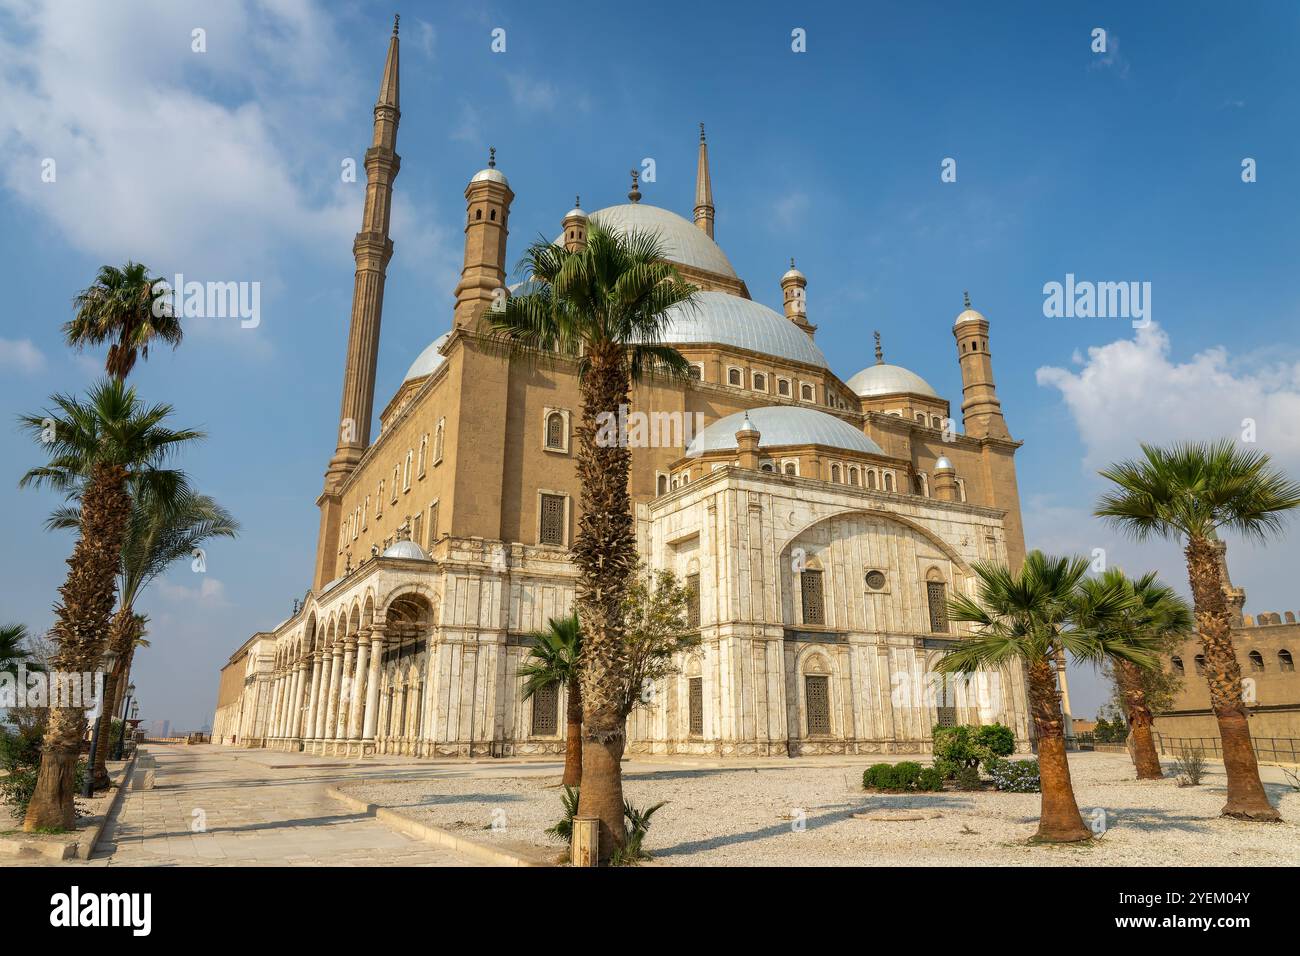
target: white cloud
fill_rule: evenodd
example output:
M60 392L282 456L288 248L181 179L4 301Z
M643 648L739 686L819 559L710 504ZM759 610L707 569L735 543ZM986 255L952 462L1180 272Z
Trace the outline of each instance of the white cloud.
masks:
M19 339L15 340L0 338L0 367L31 374L44 370L46 362L45 357L30 339Z
M510 94L516 106L530 112L543 112L553 110L559 103L559 94L557 88L548 81L535 79L520 73L507 73L506 78Z
M798 227L805 223L811 203L808 195L800 190L786 195L776 201L773 207L772 225L779 227L783 231Z
M452 140L468 142L483 142L483 137L480 119L478 111L468 103L461 103L458 122L449 135Z
M211 609L228 606L224 585L220 580L204 573L197 585L192 587L161 579L157 582L156 592L160 598L169 603Z

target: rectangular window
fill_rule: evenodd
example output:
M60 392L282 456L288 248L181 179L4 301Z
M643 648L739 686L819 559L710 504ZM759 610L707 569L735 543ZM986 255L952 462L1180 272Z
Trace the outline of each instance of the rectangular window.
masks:
M547 736L556 734L558 725L558 685L553 683L535 692L532 698L532 728L531 733L535 736Z
M687 593L687 623L690 628L698 628L700 624L700 610L701 606L700 585L700 577L697 573L688 575L685 580Z
M540 543L548 545L563 545L565 541L565 524L564 520L565 504L565 499L562 495L541 494Z
M688 728L690 736L703 736L703 703L702 678L697 677L688 679Z
M806 570L801 573L800 578L803 614L803 623L810 625L825 625L822 577L822 572L814 570Z
M422 529L422 513L416 513L412 519L411 540L417 544L420 544L423 548L421 535Z
M830 734L829 680L827 676L805 675L805 699L807 718L807 732L809 736L822 736Z
M362 522L361 526L362 530L366 530L370 506L370 496L365 496L362 512Z
M943 633L949 631L949 625L946 602L946 585L942 582L927 582L927 595L930 619L930 627L932 632Z
M430 547L438 540L439 501L435 501L430 506L429 512L428 535L428 544Z
M391 493L391 499L390 503L394 504L398 501L400 473L400 465L394 467L392 476Z

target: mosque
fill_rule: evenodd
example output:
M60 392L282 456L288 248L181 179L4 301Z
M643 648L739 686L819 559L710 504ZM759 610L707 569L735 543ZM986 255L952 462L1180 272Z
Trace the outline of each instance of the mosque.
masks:
M701 126L692 217L643 203L635 179L626 203L589 212L577 206L558 218L557 243L581 248L590 225L656 233L670 262L699 290L696 307L674 311L665 337L693 366L689 381L649 380L635 388L631 407L665 423L656 440L634 443L630 484L640 552L649 566L672 569L688 586L701 643L629 719L629 751L729 756L926 752L934 724L1003 722L1029 740L1023 673L1014 667L970 685L933 679L933 663L962 633L945 614L949 594L974 592L973 561L1020 562L1025 552L1012 439L995 390L988 320L967 302L951 326L962 383L959 429L947 401L918 374L884 360L878 335L874 363L842 381L818 346L805 275L793 266L779 277L783 314L756 302L716 239L708 146ZM574 430L580 409L576 362L559 354L541 362L505 355L489 341L482 316L507 293L507 230L515 194L494 156L465 186L464 261L449 327L416 356L378 414L379 434L371 437L394 179L399 175L399 38L394 27L376 103L361 229L353 240L356 268L337 442L318 498L320 525L311 585L290 618L245 640L222 668L213 742L338 755L497 756L560 753L564 746L564 690L522 699L519 670L535 630L572 609L576 572L567 554L578 520Z

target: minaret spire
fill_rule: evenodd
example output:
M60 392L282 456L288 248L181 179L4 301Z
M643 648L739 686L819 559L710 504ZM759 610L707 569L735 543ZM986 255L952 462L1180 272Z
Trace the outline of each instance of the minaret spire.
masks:
M701 121L698 154L696 192L695 197L694 218L695 224L711 238L714 238L714 227L715 209L712 195L707 144L705 136L704 125Z
M323 512L316 570L317 586L334 578L335 540L338 532L341 485L361 458L369 444L373 408L375 376L386 269L394 248L389 236L392 190L401 162L395 150L400 113L399 100L399 51L398 22L395 18L374 113L372 145L365 153L367 180L361 228L354 240L355 277L336 450L325 475L325 488L319 503Z
M881 335L878 330L874 332L875 350L876 365L884 364L883 355L883 351L881 343Z

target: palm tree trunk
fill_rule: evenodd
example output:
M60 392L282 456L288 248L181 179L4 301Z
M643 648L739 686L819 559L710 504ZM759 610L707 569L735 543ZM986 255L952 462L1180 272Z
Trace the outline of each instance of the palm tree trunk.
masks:
M107 756L115 742L110 732L112 719L119 718L126 688L129 682L129 669L137 634L134 611L129 608L119 608L112 620L109 642L109 648L119 653L119 663L116 673L106 676L104 692L107 720L98 742L98 747L94 756L93 785L95 789L107 788L111 782L106 769Z
M1152 732L1153 718L1142 686L1141 669L1131 661L1115 660L1116 676L1126 709L1126 714L1133 742L1132 757L1139 780L1152 779L1161 779L1163 775Z
M566 708L566 739L565 762L562 785L576 787L581 785L582 775L582 720L583 712L581 690L578 681L574 680L569 682L567 689L568 698Z
M96 671L100 665L116 597L116 577L124 532L131 513L131 501L126 489L127 470L119 465L96 464L83 494L80 536L68 561L69 573L60 591L61 601L55 606L56 620L52 633L59 648L52 661L53 669L69 676ZM24 820L24 831L31 832L40 829L71 829L75 824L75 776L81 740L87 727L84 709L76 706L57 707L52 699L35 790Z
M624 441L597 444L598 417L603 411L616 415L629 401L629 377L622 346L611 346L589 353L587 371L582 380L583 406L578 432L577 469L581 483L579 525L571 555L579 570L576 601L584 637L580 671L580 689L583 705L582 781L578 817L599 819L598 856L602 864L626 841L620 761L625 747L626 718L625 701L626 661L624 642L623 598L636 562L635 541L628 486L630 452Z
M1197 627L1202 637L1205 660L1205 671L1212 706L1219 726L1227 781L1227 799L1221 815L1252 821L1279 822L1282 817L1269 801L1260 778L1243 699L1240 667L1231 638L1231 621L1223 591L1217 551L1208 539L1190 538L1185 549Z
M1084 823L1073 792L1063 730L1063 718L1054 662L1048 657L1029 664L1029 684L1030 704L1037 734L1041 792L1040 823L1034 840L1044 842L1081 842L1091 839L1091 832Z

